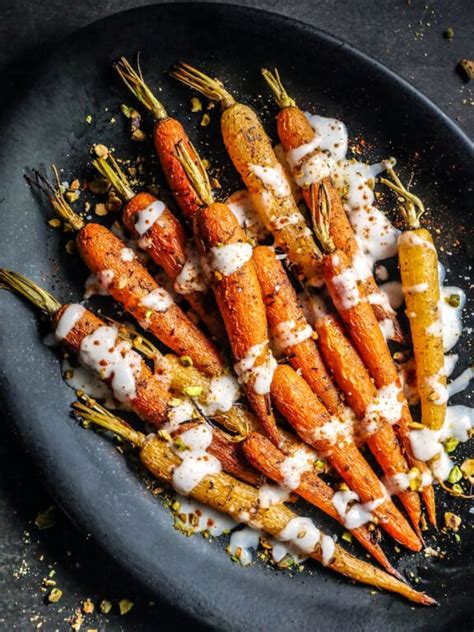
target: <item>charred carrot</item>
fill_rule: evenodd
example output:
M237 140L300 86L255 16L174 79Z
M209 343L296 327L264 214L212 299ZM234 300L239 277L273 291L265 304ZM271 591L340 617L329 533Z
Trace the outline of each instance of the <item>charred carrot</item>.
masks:
M211 190L202 167L198 172L192 168L193 163L182 146L178 146L176 150L188 176L202 202L202 208L195 217L194 224L197 243L202 255L207 258L210 269L211 285L223 318L235 362L234 367L252 408L258 417L268 435L276 444L280 446L280 439L269 401L270 384L276 363L269 347L268 331L264 304L252 256L252 248L234 215L225 204L214 202Z
M347 328L357 350L377 388L381 389L390 409L390 416L399 420L395 422L395 428L410 465L417 468L422 475L422 480L425 485L422 492L431 522L435 524L434 496L432 486L428 484L431 478L427 464L414 459L409 434L409 428L412 421L408 405L403 393L399 376L386 341L368 302L363 285L359 281L347 256L343 251L336 249L328 228L328 220L331 211L329 194L324 182L319 189L319 201L313 194L311 206L314 228L320 242L327 254L324 258L323 268L325 281L332 300Z
M396 192L398 197L405 202L399 205L408 229L399 236L399 262L407 315L409 320L416 366L416 374L422 414L422 423L431 429L438 430L444 425L448 396L446 385L447 380L444 365L443 333L440 306L440 287L438 271L438 256L432 238L428 230L420 227L420 217L425 211L422 201L406 189L392 168L388 167L387 171L393 182L382 177L381 181Z
M277 538L288 541L295 541L299 547L303 546L307 555L343 575L360 582L397 593L416 603L431 605L436 603L432 598L415 590L403 582L375 567L352 556L337 544L330 544L311 521L302 519L282 503L266 508L259 507L259 490L225 473L216 471L203 476L189 492L191 497L239 521L249 515L252 525L258 524L264 531ZM140 460L151 473L165 483L176 485L176 473L183 461L181 457L170 449L169 444L155 435L145 435L132 429L120 419L99 406L76 403L74 409L78 417L98 426L110 430L138 448ZM301 543L303 530L305 537Z
M326 455L332 466L369 511L374 515L383 529L392 537L411 550L418 551L422 548L420 541L403 516L393 503L373 471L352 440L352 430L350 420L343 421L331 416L303 378L287 365L279 365L275 372L271 388L272 400L277 408L304 441ZM350 519L345 526L351 526Z
M271 247L259 246L254 251L253 257L265 304L268 321L272 334L282 352L283 357L288 357L291 365L295 370L299 370L312 389L318 396L331 414L344 414L344 408L338 392L331 379L315 344L315 334L312 328L308 323L297 300L296 294L281 263L277 260L275 252Z
M172 75L179 80L204 94L207 98L220 103L222 107L221 128L224 143L232 161L249 191L256 207L265 226L274 236L276 244L285 251L300 278L305 278L308 283L318 285L320 280L319 252L304 217L296 205L287 177L272 148L272 144L255 112L248 106L237 102L224 88L218 80L212 79L188 64L181 63Z
M164 107L157 99L145 82L138 63L136 71L123 56L114 66L119 75L129 90L133 93L143 106L147 108L155 121L153 138L155 149L159 158L163 171L175 198L184 215L190 220L201 204L193 190L175 153L175 146L180 142L196 163L198 159L198 155L181 123L168 115Z
M77 231L76 242L80 254L86 265L97 278L101 287L123 306L141 325L179 355L189 355L200 369L210 375L220 374L225 366L217 350L201 331L175 303L170 294L156 282L122 240L117 237L108 229L98 224L85 224L81 217L74 212L61 193L58 174L55 169L57 188L53 187L39 174L37 183L47 196L55 211L61 218Z
M125 175L112 155L108 154L93 161L95 168L110 182L114 189L126 202L123 212L123 221L131 235L138 240L139 247L148 253L155 262L160 266L174 283L174 290L185 297L187 302L207 327L213 338L222 340L223 323L217 310L212 294L208 290L197 252L193 244L188 239L183 226L165 204L147 192L134 193Z
M140 355L134 351L129 343L119 338L117 328L109 326L90 311L78 304L61 305L54 297L28 279L14 272L0 269L0 283L25 297L47 315L51 322L56 336L64 348L74 354L83 366L90 370L100 379L110 386L116 399L127 402L135 413L143 420L160 426L167 418L169 394L160 384Z
M364 260L364 256L359 247L352 227L337 191L330 178L330 172L325 155L319 148L318 138L308 119L301 109L297 107L295 100L288 95L281 81L278 71L275 69L273 73L266 69L262 69L262 75L272 91L276 103L280 110L277 116L277 125L278 135L291 167L294 179L301 188L304 198L309 208L311 203L311 184L317 192L320 182L324 182L330 197L332 211L329 226L330 235L336 247L346 253L351 262ZM390 306L384 294L377 285L368 265L360 264L356 266L367 294L375 298L371 305L378 321L390 320L394 329L394 339L400 342L403 337L395 312Z
M391 488L396 492L407 511L414 528L418 533L421 514L419 495L409 487L416 486L416 471L410 472L407 462L401 451L397 438L391 423L399 420L390 417L390 409L386 410L379 403L377 390L368 373L360 357L347 337L339 321L334 315L325 311L323 307L317 307L318 316L313 324L318 334L318 346L339 387L344 394L350 407L363 424L362 430L365 435L368 446L381 467L390 486L390 481L399 481L398 485L391 484ZM313 301L318 299L313 297Z
M285 483L286 478L284 471L288 457L277 448L265 437L256 433L251 433L246 439L243 444L244 453L251 464L269 478L280 485ZM303 471L300 476L299 481L294 481L297 486L294 491L300 496L340 523L345 523L333 504L334 493L333 489L321 479L313 468ZM400 578L400 576L387 559L376 539L366 526L362 526L351 530L353 535L369 552L387 572Z

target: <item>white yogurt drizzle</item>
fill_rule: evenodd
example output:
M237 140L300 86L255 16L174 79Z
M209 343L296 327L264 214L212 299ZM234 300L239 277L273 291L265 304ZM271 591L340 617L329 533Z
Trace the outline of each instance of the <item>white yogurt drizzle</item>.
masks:
M402 393L401 388L394 382L379 389L377 392L375 400L369 405L366 411L364 422L366 430L369 435L377 431L379 418L383 419L392 425L397 424L402 415L403 403L399 397Z
M105 269L107 270L100 271L97 275L91 274L86 280L85 286L84 299L87 299L94 295L100 295L105 296L109 294L109 287L113 280L115 275L113 270Z
M420 475L415 468L406 473L401 472L389 477L384 477L382 480L387 490L390 495L395 495L409 488L412 481L416 480L417 484L417 490L421 490L432 484L433 479L429 471L423 471L421 474L421 482L417 480Z
M220 473L222 468L219 460L211 454L206 451L212 441L212 429L205 424L201 424L196 427L189 429L180 435L182 442L186 445L187 449L183 451L173 448L178 455L182 460L180 464L174 468L172 476L172 486L179 493L183 495L188 495L206 476Z
M231 375L221 375L212 378L210 384L205 404L201 406L206 416L211 417L215 415L219 412L223 413L228 411L240 397L240 390L238 381Z
M346 310L353 308L362 300L360 294L358 287L358 280L354 268L348 267L339 274L332 278L332 282L338 293L335 302L339 308ZM337 267L340 262L338 254L333 254L331 255L333 267Z
M291 196L291 190L285 173L281 165L278 164L274 167L270 167L252 164L249 167L249 171L255 175L260 180L264 186L269 188L276 196L281 198Z
M302 327L298 327L297 323L293 320L283 321L277 324L274 328L274 336L279 347L283 349L288 349L289 347L293 347L303 342L312 336L313 330L311 326L306 323Z
M58 341L65 339L75 326L84 314L86 310L81 304L70 304L63 312L60 319L57 324L55 330L55 336Z
M135 252L130 248L126 247L122 249L120 253L120 259L125 262L130 262L134 260L135 258Z
M187 258L183 267L175 280L174 288L177 293L185 295L191 292L204 292L207 288L204 272L201 264L201 260L196 250L191 244L187 244L186 249L186 254Z
M259 545L260 538L263 536L263 532L259 530L249 527L244 527L243 529L235 531L231 534L228 550L230 554L238 557L239 561L242 566L248 566L253 560L252 551L256 551Z
M136 218L135 229L139 236L142 237L158 221L166 207L164 203L158 200L156 200L136 214Z
M346 408L344 416L340 418L332 415L329 420L315 429L313 435L314 441L323 441L327 442L331 445L337 445L341 447L354 441L354 427L355 417L352 411L348 408Z
M445 420L443 426L440 430L431 430L427 427L420 430L411 430L410 435L412 449L415 457L423 461L431 461L430 465L435 477L441 480L446 480L454 464L444 449L443 443L450 438L456 439L460 442L468 441L470 429L474 426L474 409L460 405L447 407Z
M110 385L116 399L121 402L132 400L136 397L136 386L135 381L142 368L142 357L133 350L128 342L121 340L117 341L118 331L115 327L101 326L82 340L78 357L82 365L91 370L103 380L111 380Z
M235 243L212 247L210 250L209 263L212 270L220 272L223 276L229 276L237 271L251 259L253 250L251 244L242 242Z
M269 234L262 222L249 193L246 189L234 193L227 199L226 204L238 221L240 226L246 230L258 241L265 239Z
M277 367L277 363L272 353L268 347L268 340L251 347L247 352L246 356L234 365L234 369L237 375L240 384L244 385L252 379L254 380L253 387L256 394L264 395L270 392L270 387L273 379L273 375ZM266 349L265 359L260 365L255 366L256 361Z
M196 410L189 398L182 401L182 402L175 406L170 407L168 413L168 420L166 424L164 424L163 429L171 433L178 429L181 424L192 420L196 415Z
M263 484L259 489L258 501L261 508L267 508L272 506L277 505L288 500L289 499L290 491L286 489L282 486L275 484Z
M332 500L333 505L341 518L343 519L345 527L350 530L357 528L374 520L372 513L375 509L386 501L386 497L381 497L369 502L363 504L353 501L359 501L358 494L350 490L343 490L335 493ZM350 503L355 503L353 504L349 507Z
M152 310L159 313L164 312L173 304L173 299L171 295L163 288L156 288L144 297L140 301L143 306Z
M175 515L175 525L179 528L183 528L188 532L207 532L212 536L217 537L232 530L236 526L236 522L227 515L220 513L205 505L187 497L178 496L179 508Z

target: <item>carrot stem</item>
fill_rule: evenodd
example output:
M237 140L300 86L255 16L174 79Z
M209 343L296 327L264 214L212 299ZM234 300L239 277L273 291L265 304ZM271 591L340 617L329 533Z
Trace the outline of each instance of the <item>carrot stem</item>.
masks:
M195 160L181 140L175 147L176 155L190 182L203 205L208 205L212 204L214 200L208 175L200 157L192 145L191 146L195 154Z
M0 269L0 287L20 294L41 310L43 313L52 318L58 311L61 307L61 303L53 296L48 292L37 285L27 278L20 274L6 269Z
M137 69L135 70L125 57L121 57L119 61L112 65L130 91L134 94L141 104L149 110L153 116L155 121L162 120L169 117L163 105L157 100L144 80L140 67L139 56L137 56Z
M218 79L213 79L204 73L192 66L184 62L180 62L171 73L172 76L181 82L197 90L213 101L220 102L223 109L226 109L234 104L235 100L230 93L226 91L222 83Z
M262 75L272 91L276 103L280 109L297 106L295 100L289 96L281 81L278 70L275 68L273 72L265 68L261 68Z
M127 201L133 198L135 194L130 185L126 176L119 166L113 155L109 153L106 157L99 157L91 162L95 168L112 186L123 199Z

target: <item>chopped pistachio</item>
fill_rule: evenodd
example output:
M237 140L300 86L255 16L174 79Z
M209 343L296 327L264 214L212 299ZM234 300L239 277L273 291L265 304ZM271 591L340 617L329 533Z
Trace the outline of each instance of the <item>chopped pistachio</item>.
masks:
M85 614L92 614L94 611L94 605L90 598L88 598L83 601L82 605L82 609Z
M461 59L458 64L459 69L461 70L466 81L471 81L474 77L474 60Z
M338 486L338 489L342 491L348 491L349 489L348 485L344 482L340 482Z
M80 182L78 179L74 179L70 186L70 190L74 191L79 189L80 187Z
M121 107L121 112L127 117L125 118L130 118L133 110L134 109L124 104L122 104Z
M134 604L131 600L124 598L119 601L119 606L120 614L123 615L127 614L132 608L133 608Z
M122 200L118 197L115 195L111 195L107 201L106 206L107 211L110 212L116 212L120 210L122 206Z
M104 614L108 614L111 611L112 607L112 603L108 600L104 600L106 599L102 600L99 606L100 611Z
M210 117L209 114L205 113L202 118L200 124L200 125L204 127L209 125L210 121Z
M454 437L449 437L446 441L444 445L445 449L448 454L453 452L459 444L459 440Z
M184 442L182 438L178 436L173 439L173 444L180 452L184 451L188 449L188 447Z
M342 539L349 543L353 542L352 541L352 534L348 531L344 531L341 537L342 537Z
M207 108L205 109L209 110L213 109L215 107L215 103L212 101L211 101L207 104Z
M61 223L59 219L57 218L53 218L48 221L48 225L53 228L57 228L61 226Z
M153 310L151 309L147 309L145 312L145 319L148 320L149 320L152 314L153 314Z
M452 486L452 492L453 490L456 494L457 495L465 493L461 486L457 483Z
M214 177L210 180L210 184L213 189L221 189L222 187L218 179Z
M53 587L48 596L48 601L51 603L57 603L61 598L63 594L63 591L55 587Z
M320 459L316 459L314 463L314 468L319 471L324 471L325 467L326 464L325 464L324 460Z
M132 133L131 137L133 141L138 142L142 142L146 140L146 135L141 129L137 128Z
M454 533L454 539L458 542L462 541L461 540L461 536L458 533Z
M193 362L191 357L187 355L183 356L182 355L179 359L181 365L185 367L188 367L193 366Z
M445 524L447 528L456 532L458 531L459 527L461 524L461 518L455 514L451 512L445 512L444 516Z
M52 505L42 512L38 513L35 519L35 524L39 530L44 530L52 527L56 525L55 515L55 507Z
M450 27L448 27L444 32L443 34L444 38L448 40L452 40L454 36L454 32L452 28Z
M461 300L461 299L459 294L451 294L445 299L446 303L450 305L451 307L455 308L459 307Z
M181 506L181 503L176 499L171 505L171 507L172 511L177 512L178 512Z
M422 483L422 478L420 470L418 468L414 467L409 472L409 486L412 491L416 491L420 489L421 489Z
M103 216L107 215L107 210L105 204L101 203L97 203L94 208L94 210L95 214L99 216Z
M202 103L199 98L195 97L191 98L191 112L198 112L202 111Z
M210 167L210 163L208 159L204 158L201 161L204 168L207 169Z
M198 397L202 394L202 390L203 390L201 386L187 386L183 388L183 393L189 396L190 397Z
M459 482L462 478L463 477L462 472L458 465L455 465L451 470L449 474L447 479L449 483L454 484Z
M162 439L166 441L170 442L172 439L171 435L165 430L163 429L161 429L157 431L157 435Z
M75 202L79 198L80 192L78 191L69 191L65 193L65 197L68 202L71 203Z
M95 155L98 157L106 158L107 157L109 153L109 149L105 145L101 144L95 144L93 148Z
M86 119L85 119L88 124L91 124L92 122L92 117L90 114L86 116Z

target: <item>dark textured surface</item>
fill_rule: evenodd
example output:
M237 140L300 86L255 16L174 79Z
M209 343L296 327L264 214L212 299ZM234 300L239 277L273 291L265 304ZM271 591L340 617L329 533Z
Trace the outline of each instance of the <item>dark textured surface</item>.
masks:
M44 619L43 630L68 629L64 621L84 597L90 596L96 602L103 597L113 598L130 597L137 603L134 610L125 617L111 616L107 629L148 630L155 629L160 621L160 629L186 623L184 618L166 609L147 606L148 599L137 595L130 583L94 546L75 531L60 514L57 527L41 533L30 522L37 512L49 505L51 501L41 487L41 474L32 467L5 427L2 431L0 484L2 488L0 522L2 537L1 560L2 564L0 622L7 629L33 629ZM315 3L301 3L290 11L285 3L259 3L261 7L287 13L319 26L347 40L385 62L417 85L471 134L473 130L472 106L467 103L472 96L453 70L458 57L471 55L467 45L467 37L474 21L467 11L468 3L431 3L427 10L422 3L355 2L339 3L320 2ZM87 2L66 10L61 2L44 3L39 14L32 3L13 3L2 9L1 63L5 64L21 57L23 62L10 67L3 75L13 90L25 67L37 56L39 45L46 41L52 41L81 25L107 14L128 7L130 3L101 3L100 10ZM59 606L42 606L41 580L48 572L50 564L56 565L58 584L65 592ZM82 629L105 626L105 618L88 617ZM450 43L443 39L442 32L448 25L454 29L454 41ZM40 615L38 620L29 621L36 614Z

